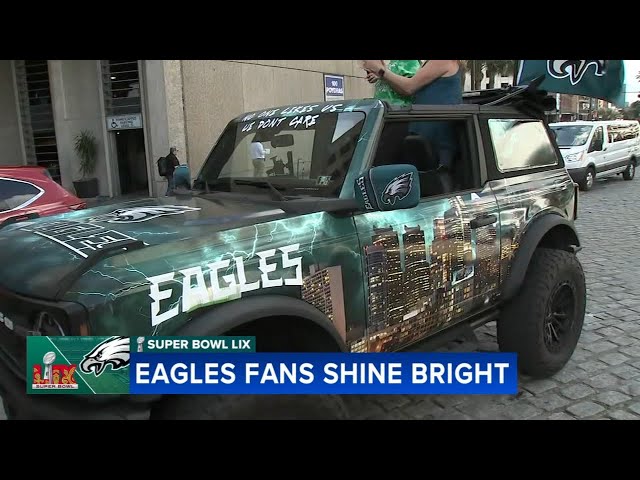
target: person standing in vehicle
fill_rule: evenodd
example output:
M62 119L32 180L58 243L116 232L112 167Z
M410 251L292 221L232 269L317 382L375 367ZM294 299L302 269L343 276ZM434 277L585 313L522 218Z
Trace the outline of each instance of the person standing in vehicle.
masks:
M363 60L363 67L367 73L367 77L370 81L373 76L385 82L398 94L408 96L414 96L413 104L433 105L462 104L462 83L461 79L462 71L460 60L427 60L419 70L411 77L400 75L385 66L384 62L380 60Z
M397 92L386 81L379 81L379 77L372 73L368 73L367 78L370 83L375 83L375 87L374 98L401 106L408 106L413 103L414 99L412 95L403 95ZM414 76L421 66L420 60L390 60L387 67L390 72L405 77L410 77ZM384 61L380 61L382 62L384 66Z
M175 146L170 148L170 152L165 158L165 168L166 170L165 177L167 180L167 190L165 196L173 194L175 188L174 173L175 169L180 165L180 163L176 155L177 149Z
M427 60L413 77L399 75L388 69L381 60L363 60L362 65L367 73L367 79L371 82L374 76L380 81L384 81L396 92L401 95L413 95L413 104L420 105L449 105L462 104L462 68L460 60ZM454 168L453 162L457 149L455 133L449 122L412 122L411 130L429 141L437 148L439 159L439 170L450 173Z

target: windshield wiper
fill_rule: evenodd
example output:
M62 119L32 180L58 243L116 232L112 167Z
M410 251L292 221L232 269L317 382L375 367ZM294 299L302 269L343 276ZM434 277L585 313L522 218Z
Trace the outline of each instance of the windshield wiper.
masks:
M273 195L272 195L276 200L283 201L287 201L287 198L272 184L266 180L251 180L231 179L232 183L236 185L246 185L269 188Z

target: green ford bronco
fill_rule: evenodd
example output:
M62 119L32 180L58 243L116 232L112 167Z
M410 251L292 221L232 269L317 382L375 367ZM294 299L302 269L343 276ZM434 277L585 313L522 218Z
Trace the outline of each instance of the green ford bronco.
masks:
M549 96L532 86L466 93L463 105L395 108L373 99L291 105L243 114L230 122L211 150L189 191L55 216L5 222L0 231L0 392L9 418L347 418L343 398L316 396L93 396L27 395L25 383L25 339L27 335L164 336L255 335L259 352L381 352L434 349L487 322L497 321L498 344L501 351L517 352L522 373L535 377L551 376L568 362L580 337L585 313L586 291L584 273L576 255L581 246L574 225L579 197L544 117Z

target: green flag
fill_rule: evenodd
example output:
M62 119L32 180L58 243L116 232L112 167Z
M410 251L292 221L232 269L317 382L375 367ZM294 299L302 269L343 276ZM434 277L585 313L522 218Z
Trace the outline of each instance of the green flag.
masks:
M624 65L623 60L520 60L520 64L516 84L524 85L541 76L545 77L539 88L554 93L581 95L606 100L621 107L625 106Z

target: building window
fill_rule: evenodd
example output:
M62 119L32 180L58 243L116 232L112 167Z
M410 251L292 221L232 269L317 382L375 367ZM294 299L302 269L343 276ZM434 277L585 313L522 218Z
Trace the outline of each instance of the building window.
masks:
M102 75L105 103L105 108L107 116L114 115L120 115L141 113L140 78L138 64L138 60L102 60Z
M15 62L16 80L18 92L27 164L46 167L55 182L61 183L58 153L49 78L48 60L20 60Z

